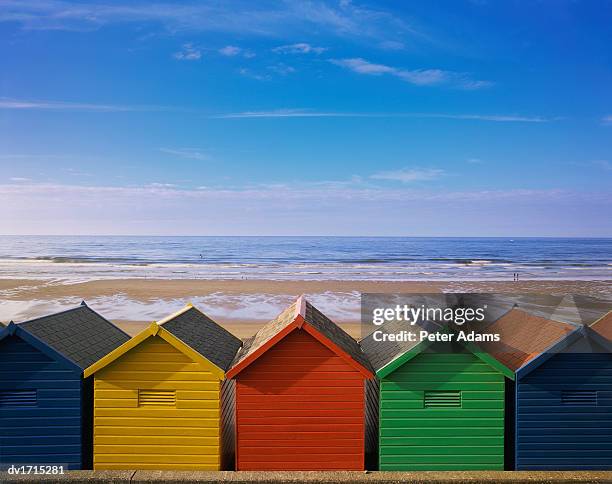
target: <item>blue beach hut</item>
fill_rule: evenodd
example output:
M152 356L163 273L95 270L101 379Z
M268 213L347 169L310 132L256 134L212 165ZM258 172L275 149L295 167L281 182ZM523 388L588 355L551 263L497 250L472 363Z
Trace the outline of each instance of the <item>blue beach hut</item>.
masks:
M64 469L87 469L91 464L92 379L83 379L83 370L128 340L129 336L83 303L75 308L19 324L11 322L7 327L0 329L0 467L4 468L14 464L64 465Z
M576 324L563 323L535 316L518 309L513 309L494 323L487 331L500 334L501 342L492 344L487 350L508 367L514 369L516 377L515 402L515 469L520 470L612 470L612 343L592 328ZM597 328L600 332L604 330L603 325Z

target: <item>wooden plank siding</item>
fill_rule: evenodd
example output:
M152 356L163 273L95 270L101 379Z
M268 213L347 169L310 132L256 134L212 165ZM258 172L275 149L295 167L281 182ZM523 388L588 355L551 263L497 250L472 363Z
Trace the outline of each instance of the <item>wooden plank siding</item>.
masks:
M209 369L191 359L158 336L152 336L102 369L95 373L94 396L94 469L151 469L220 470L220 381ZM139 404L138 390L166 390L175 392L175 403L152 404Z
M612 353L560 353L553 356L517 382L516 437L516 470L612 470ZM564 392L582 392L583 401L563 400ZM595 400L583 398L587 392L595 393Z
M38 464L63 465L68 469L81 469L83 465L81 424L82 412L81 404L82 382L80 372L61 361L54 360L29 344L16 335L10 335L0 341L0 392L5 392L4 403L0 405L0 464ZM8 394L17 390L31 390L34 398L26 405L7 404Z
M471 353L461 353L421 353L382 379L380 383L380 407L379 470L504 470L504 376ZM449 404L449 409L442 406L430 408L425 407L425 392L440 392L460 392L460 406L454 407L456 400Z
M236 377L236 426L237 432L236 465L239 470L364 470L364 446L365 416L364 377L354 367L302 329L296 329L261 356Z

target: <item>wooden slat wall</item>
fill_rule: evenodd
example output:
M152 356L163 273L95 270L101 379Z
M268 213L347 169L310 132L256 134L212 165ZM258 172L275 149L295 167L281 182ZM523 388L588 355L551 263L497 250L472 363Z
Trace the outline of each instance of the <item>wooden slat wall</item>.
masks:
M516 469L521 470L612 470L612 353L569 353L555 355L517 382L516 435ZM563 403L563 390L593 391L597 393L596 405Z
M94 391L94 469L179 469L218 470L220 466L220 382L208 369L193 361L157 336L150 338L95 374ZM138 389L176 390L176 407L138 406Z
M81 429L81 382L80 373L48 357L13 334L0 341L0 390L36 390L36 405L31 407L0 407L0 464L48 464L63 465L70 469L81 469L83 465L81 449L82 438Z
M363 376L351 366L303 330L296 330L285 338L238 375L236 387L237 470L363 470L364 464L365 401Z
M422 353L406 363L381 381L379 470L504 470L504 376L470 353ZM425 391L461 391L461 408L424 408L424 395Z

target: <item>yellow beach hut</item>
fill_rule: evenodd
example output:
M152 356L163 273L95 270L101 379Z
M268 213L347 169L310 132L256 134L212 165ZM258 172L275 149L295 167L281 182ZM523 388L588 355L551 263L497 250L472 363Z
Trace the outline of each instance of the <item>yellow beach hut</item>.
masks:
M150 326L85 370L85 376L94 375L93 469L153 469L220 470L224 461L233 457L233 448L223 442L223 410L233 414L232 402L227 402L222 410L222 394L233 395L224 388L231 382L225 380L225 374L241 345L241 341L193 306L189 305L176 313Z

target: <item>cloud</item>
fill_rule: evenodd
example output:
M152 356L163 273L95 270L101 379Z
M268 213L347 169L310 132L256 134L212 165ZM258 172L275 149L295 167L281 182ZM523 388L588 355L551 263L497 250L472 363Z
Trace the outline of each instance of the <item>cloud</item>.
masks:
M472 164L483 164L484 162L482 159L478 158L468 158L466 161L467 163Z
M494 122L516 122L539 123L549 122L558 120L563 118L553 117L555 118L540 116L507 115L499 115L495 114L491 115L485 114L459 114L437 113L423 113L419 116L423 117L462 120L491 121Z
M320 54L327 50L327 48L319 47L312 46L310 43L298 43L286 45L279 46L271 50L274 52L284 54L306 54L311 53Z
M0 22L19 23L24 29L84 31L89 31L116 24L159 25L171 34L190 32L217 32L244 35L269 36L292 35L308 35L314 31L339 36L349 36L385 40L390 30L396 35L404 34L416 36L420 34L404 20L387 11L353 4L335 5L319 0L304 1L294 0L261 3L242 0L235 2L199 2L175 3L167 1L135 2L124 0L113 2L86 2L62 0L42 0L25 2L20 0L3 0L0 12Z
M381 172L371 175L371 179L383 180L398 181L404 183L408 183L420 181L432 181L440 178L446 174L445 170L430 168L425 169L417 168L406 168L398 170Z
M233 188L208 186L193 189L181 188L162 182L139 186L125 186L19 183L0 184L0 234L105 234L178 235L215 235L365 235L418 235L459 236L476 235L588 235L611 236L610 227L600 223L612 209L612 198L609 192L582 192L554 189L527 189L455 191L414 189L403 185L395 188L359 184L359 180L343 182L325 182L309 183L291 182ZM396 222L410 219L408 226Z
M168 148L160 148L159 151L164 153L183 158L197 160L201 161L205 161L210 159L209 155L196 148L178 148L174 149Z
M270 79L270 75L257 73L247 68L240 68L238 71L239 74L245 77L256 80L261 81L266 81Z
M609 116L604 116L601 121L602 121L603 124L608 125L612 125L612 115L607 115Z
M310 109L285 108L265 111L248 111L214 115L209 117L216 119L238 119L261 118L300 118L335 117L358 118L436 118L456 120L470 120L507 123L515 122L532 123L543 123L556 120L561 118L548 118L541 116L499 115L475 114L431 113L386 113L352 112L318 111Z
M229 45L228 45L218 50L220 51L217 51L222 55L229 57L232 57L237 55L241 53L242 49L238 47Z
M8 179L13 182L30 182L31 180L30 178L20 177L12 177Z
M0 109L11 110L46 110L69 111L89 111L112 112L141 111L152 111L165 110L169 108L159 106L137 106L117 105L86 103L81 103L57 101L25 100L18 100L14 99L0 98Z
M177 186L176 184L166 183L156 182L152 182L154 183L150 183L145 187L158 188L176 188Z
M287 75L296 72L296 70L294 67L286 65L282 63L279 63L274 65L268 66L268 69L278 74L283 75Z
M180 51L174 53L173 56L175 59L182 60L190 61L197 60L201 59L202 53L200 49L195 47L192 43L185 43Z
M386 40L388 41L383 41L379 43L379 47L386 50L402 50L405 48L405 44L403 42L391 40Z
M459 88L471 90L479 89L491 86L493 84L489 81L476 80L470 79L467 74L437 69L418 69L414 70L402 69L382 64L373 63L361 58L346 58L344 59L330 59L331 63L343 67L359 74L372 75L381 75L386 74L394 76L406 82L419 86L442 85L444 84Z

